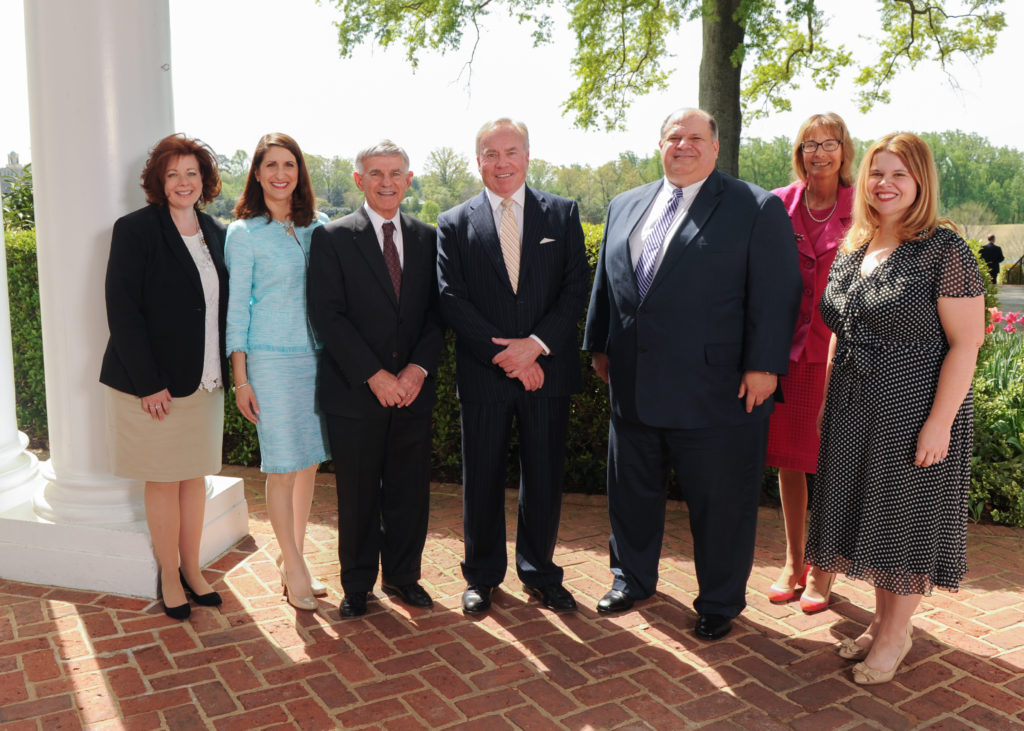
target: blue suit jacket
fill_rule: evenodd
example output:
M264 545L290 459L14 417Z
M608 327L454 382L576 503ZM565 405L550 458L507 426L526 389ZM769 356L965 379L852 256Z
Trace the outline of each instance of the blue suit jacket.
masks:
M503 347L491 343L491 337L521 338L536 334L552 352L537 359L545 373L544 386L531 394L541 397L564 396L581 390L577 324L586 300L588 270L578 207L574 201L526 187L519 288L514 292L505 266L491 209L485 192L438 216L438 275L442 316L456 334L456 369L459 395L462 400L491 401L509 400L524 392L520 381L510 378L490 361Z
M742 374L747 369L785 374L802 289L790 220L779 198L755 186L715 171L706 180L670 244L645 299L640 300L627 241L662 186L662 180L622 193L610 203L588 316L583 348L609 355L611 408L615 416L655 427L683 429L736 425L768 417L774 406L771 398L748 415L737 395Z

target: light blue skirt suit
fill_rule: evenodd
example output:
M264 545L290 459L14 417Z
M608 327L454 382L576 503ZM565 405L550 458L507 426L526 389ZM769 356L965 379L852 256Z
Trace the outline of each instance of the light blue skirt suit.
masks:
M226 333L226 353L246 352L247 376L259 407L257 430L261 452L261 471L265 473L284 473L297 471L330 458L325 422L316 400L318 365L322 346L315 336L307 316L306 281L310 242L313 230L328 220L319 212L315 221L308 227L294 227L295 238L289 235L282 224L262 217L234 221L228 228L225 249L225 259L229 274L229 292Z

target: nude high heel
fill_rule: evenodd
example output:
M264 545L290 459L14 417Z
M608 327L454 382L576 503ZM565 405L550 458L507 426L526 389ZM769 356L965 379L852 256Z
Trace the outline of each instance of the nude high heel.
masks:
M302 597L296 596L289 588L285 569L283 565L279 568L283 592L288 602L294 607L301 610L311 611L315 611L320 607L314 596L310 595Z
M860 685L871 685L885 683L892 680L912 646L912 634L913 628L912 624L908 626L904 647L892 668L886 672L870 667L863 661L853 667L853 681Z
M311 575L311 579L310 584L312 593L314 597L323 597L328 595L328 589L327 585ZM283 556L279 554L275 562L280 570L283 565Z

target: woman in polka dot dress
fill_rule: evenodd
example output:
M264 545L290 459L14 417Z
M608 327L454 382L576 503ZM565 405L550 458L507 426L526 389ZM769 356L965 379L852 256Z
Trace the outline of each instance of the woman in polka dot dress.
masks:
M955 592L966 569L966 524L972 445L972 400L970 387L978 351L984 337L984 285L975 259L962 238L938 219L938 181L933 158L926 144L914 134L902 133L884 136L866 152L858 174L851 228L834 263L821 305L822 316L832 332L815 496L806 549L807 561L820 569L868 581L875 586L875 616L859 637L844 640L837 649L843 658L862 660L852 670L855 683L870 684L890 681L911 646L912 616L921 599L935 586Z

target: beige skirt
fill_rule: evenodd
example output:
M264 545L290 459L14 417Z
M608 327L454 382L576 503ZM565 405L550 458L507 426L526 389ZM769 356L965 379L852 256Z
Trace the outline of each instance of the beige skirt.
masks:
M172 399L170 413L162 420L156 420L142 410L140 398L105 386L107 452L110 471L117 476L153 482L174 482L218 473L221 469L223 428L224 390L219 388L214 391L198 390L189 396Z

